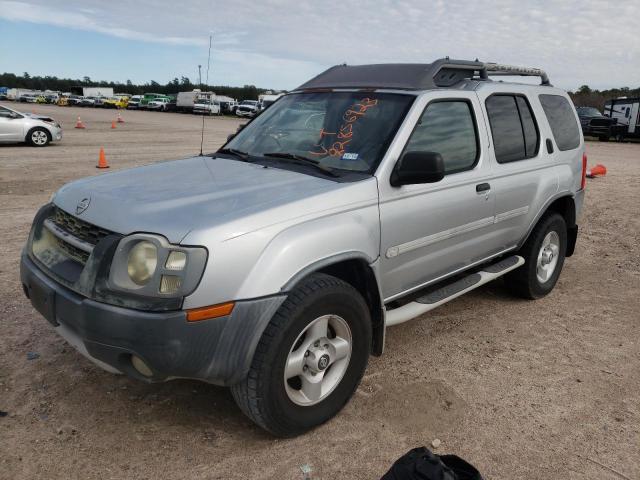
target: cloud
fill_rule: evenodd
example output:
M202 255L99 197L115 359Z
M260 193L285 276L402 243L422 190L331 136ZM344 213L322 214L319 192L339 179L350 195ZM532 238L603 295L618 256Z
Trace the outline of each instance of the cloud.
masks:
M531 8L516 0L382 0L303 2L296 0L232 0L228 1L192 0L178 5L172 0L140 0L134 3L121 0L38 0L0 1L0 18L92 31L130 40L182 46L206 47L210 31L214 36L214 54L238 68L254 69L253 60L274 72L277 65L283 84L290 87L304 80L296 69L316 72L336 63L411 62L426 62L445 56L542 67L549 72L552 82L566 88L575 88L584 83L596 86L633 85L640 80L640 38L637 21L640 16L640 2L610 4L597 0L539 1Z

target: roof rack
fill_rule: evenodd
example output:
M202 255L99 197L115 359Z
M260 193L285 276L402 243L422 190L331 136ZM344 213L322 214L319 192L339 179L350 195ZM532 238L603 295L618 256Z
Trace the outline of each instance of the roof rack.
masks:
M332 67L300 86L295 90L306 90L340 88L380 88L418 90L451 87L466 79L489 80L489 76L540 76L542 85L550 85L547 74L542 70L535 68L513 66L466 60L455 60L447 57L435 61L430 64L381 64L349 66L345 64Z
M551 86L547 73L545 71L538 68L516 66L493 63L485 63L485 70L489 76L497 76L501 75L506 76L535 76L541 78L541 85Z

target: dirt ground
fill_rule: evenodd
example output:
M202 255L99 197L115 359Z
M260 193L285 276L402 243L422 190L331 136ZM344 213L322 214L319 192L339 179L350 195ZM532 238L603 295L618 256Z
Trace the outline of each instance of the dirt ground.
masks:
M334 420L306 435L288 441L271 438L242 415L226 389L188 381L149 385L101 371L61 340L23 297L18 274L19 257L34 214L56 188L73 179L102 173L94 168L102 145L113 170L196 154L199 150L200 117L148 112L123 112L126 123L110 130L113 111L36 105L36 113L48 113L62 121L66 131L62 143L43 149L20 146L0 146L0 410L9 413L0 419L0 479L302 479L301 465L311 464L315 479L377 479L406 450L441 439L437 453L456 453L476 465L487 479L640 479L640 144L588 142L589 164L603 163L609 169L606 178L590 180L576 253L566 263L558 285L548 297L533 303L507 297L499 280L429 314L388 330L385 356L371 360L363 382L352 401ZM204 150L213 151L239 123L232 118L206 118ZM87 125L87 130L72 129L78 114Z

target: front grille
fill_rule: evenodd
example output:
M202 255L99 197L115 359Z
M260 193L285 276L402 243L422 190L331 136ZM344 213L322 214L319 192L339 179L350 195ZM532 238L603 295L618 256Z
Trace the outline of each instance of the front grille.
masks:
M56 207L52 220L59 227L71 235L90 244L95 245L103 238L111 234L111 231L95 226L76 217Z
M590 125L595 127L598 126L606 127L610 126L612 122L611 119L605 118L607 119L602 118L604 119L596 118L598 119L591 119L590 124Z
M74 246L62 240L57 238L56 240L59 249L63 251L66 255L76 260L84 265L88 261L89 253Z

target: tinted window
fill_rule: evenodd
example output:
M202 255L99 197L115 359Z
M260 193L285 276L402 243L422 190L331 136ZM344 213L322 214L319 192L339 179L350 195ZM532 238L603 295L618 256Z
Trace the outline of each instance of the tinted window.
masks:
M496 158L499 163L505 163L513 161L525 159L527 157L523 135L523 129L520 121L520 117L515 97L508 95L496 95L489 97L486 101L486 106L491 128Z
M441 154L444 161L446 173L454 173L472 168L476 162L478 150L478 144L471 106L465 101L436 101L427 106L404 151L422 151L437 152Z
M538 130L530 107L526 99L518 96L516 100L521 120L525 143L525 148L527 159L537 155L539 140Z
M559 150L563 151L577 148L580 143L580 137L579 130L572 107L566 98L558 95L540 95L539 98L549 123L555 140Z

